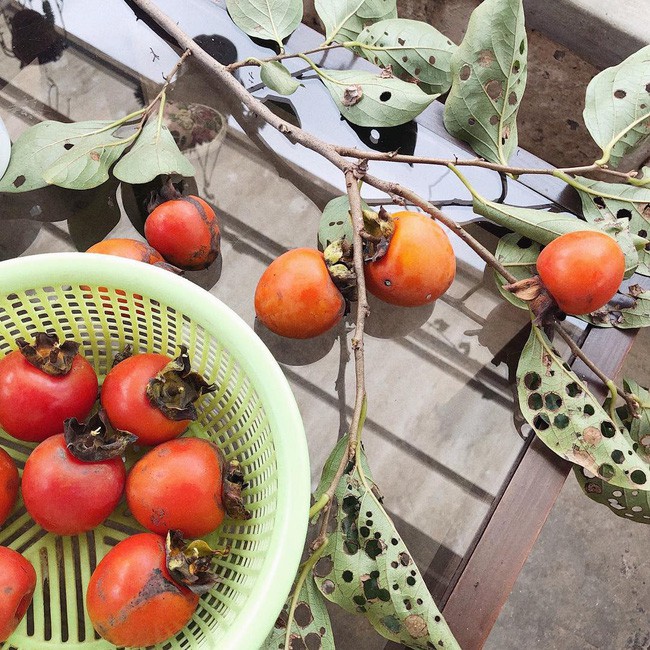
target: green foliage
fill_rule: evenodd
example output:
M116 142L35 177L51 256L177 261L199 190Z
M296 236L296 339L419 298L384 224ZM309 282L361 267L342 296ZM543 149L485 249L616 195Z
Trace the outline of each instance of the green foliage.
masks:
M150 182L158 176L177 174L183 176L194 176L194 169L191 163L180 151L168 128L157 120L153 120L146 124L130 151L120 159L113 170L113 175L121 181L133 184L140 184Z
M541 250L541 246L532 240L515 233L508 233L499 240L494 256L504 265L517 280L521 280L531 277L536 273L535 266L537 258ZM514 305L522 309L528 310L528 304L510 292L502 288L506 281L498 272L494 271L495 280L501 295Z
M25 192L52 184L71 189L89 189L97 186L108 180L110 167L133 141L137 135L137 131L124 138L118 133L122 122L92 121L69 123L46 121L30 127L21 135L13 146L10 164L0 183L0 192Z
M342 42L354 40L363 29L367 25L377 21L396 17L396 0L315 0L315 8L325 27L327 42L335 41Z
M350 213L350 208L348 196L346 194L335 198L328 202L323 211L319 224L318 239L321 249L324 250L330 244L335 241L346 238L348 242L352 243L353 239L353 228ZM369 207L362 201L362 209Z
M412 648L427 649L431 647L460 650L458 645L438 610L409 552L383 507L364 457L358 465L350 464L336 489L335 531L331 533L328 548L315 567L316 584L325 597L352 613L365 615L381 636ZM332 480L347 445L347 438L343 438L336 446L326 464L320 485L314 496L317 501Z
M607 481L610 485L640 490L650 490L650 468L647 457L642 457L637 451L638 447L625 429L620 427L602 407L577 375L569 368L541 329L534 325L521 356L517 370L517 386L520 409L526 420L543 442L557 454Z
M450 134L468 143L478 155L492 162L506 164L517 145L517 112L525 89L527 73L527 46L522 0L484 0L472 13L464 39L451 58L452 86L445 105L444 124Z
M616 183L597 181L579 177L577 181L584 189L577 188L581 201L585 218L600 227L611 228L622 219L629 220L628 227L631 234L646 239L650 233L650 188ZM650 252L642 244L638 253L638 263L637 272L646 276L650 275Z
M618 329L631 329L650 326L650 291L644 290L638 285L632 285L625 290L620 291L615 300L594 313L579 317L592 324L604 327L614 327Z
M270 89L282 95L292 95L301 85L297 80L292 77L290 72L280 61L264 62L260 68L260 73L261 81Z
M274 41L282 48L282 41L296 29L301 21L303 13L303 0L226 0L227 7L232 19L238 27L248 35L256 38Z
M603 151L601 162L606 163L613 167L618 167L623 156L632 151L650 136L650 96L647 88L650 83L650 44L637 52L618 65L606 69L594 77L588 85L583 116L587 127L593 138Z
M384 73L378 74L363 70L320 70L319 74L323 82L328 89L343 116L351 122L360 126L373 127L386 127L395 126L408 122L417 116L435 99L435 95L428 95L417 86Z
M419 21L403 19L382 20L367 27L359 34L357 41L365 45L358 48L360 53L368 60L383 68L390 66L394 75L406 81L417 80L420 87L429 94L439 95L446 92L451 87L451 56L456 47L449 39L430 25Z

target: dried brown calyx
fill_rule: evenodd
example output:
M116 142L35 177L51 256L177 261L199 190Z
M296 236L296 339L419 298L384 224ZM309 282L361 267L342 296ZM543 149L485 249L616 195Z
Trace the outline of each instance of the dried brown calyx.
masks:
M135 442L138 438L134 434L116 429L112 426L104 410L100 409L98 413L92 416L86 423L80 422L74 417L64 421L64 437L68 450L78 459L87 462L97 462L122 456L128 445Z
M535 325L542 325L550 323L558 319L563 314L557 304L544 285L538 275L536 275L530 278L526 278L515 283L503 285L503 289L508 291L518 298L526 302L531 310L535 317L534 322Z
M212 562L215 557L221 557L226 555L230 552L230 548L212 550L206 542L199 540L187 542L183 539L182 532L178 530L170 530L167 535L166 544L166 562L168 570L175 581L185 586L198 595L209 592L222 579L213 571Z
M376 261L382 258L386 253L395 228L393 220L389 213L381 206L379 212L367 209L363 210L364 228L361 234L364 241L364 261L369 262Z
M338 239L329 244L323 253L326 265L331 278L334 283L346 300L346 303L350 301L356 301L357 297L356 292L357 283L355 269L354 271L353 250L352 245L346 238Z
M119 352L115 356L113 360L112 367L114 367L121 362L129 358L133 355L133 346L130 344L126 344L124 348Z
M71 340L66 340L59 344L59 337L53 332L36 332L34 336L34 341L31 345L22 337L15 339L21 353L30 364L49 375L56 376L66 375L71 370L74 359L78 352L80 344Z
M168 177L166 181L158 191L152 191L150 195L146 208L149 214L162 203L173 200L185 199L185 183L182 179L176 186L172 181L172 177Z
M244 507L242 492L247 487L241 467L238 461L234 460L230 461L222 461L222 475L223 479L222 490L222 501L227 514L234 519L245 520L251 519L252 514Z
M149 401L155 406L168 418L175 421L197 419L197 411L194 404L202 395L216 390L216 384L210 384L199 374L191 370L187 346L181 346L181 352L179 356L164 367L162 371L149 381L146 390Z

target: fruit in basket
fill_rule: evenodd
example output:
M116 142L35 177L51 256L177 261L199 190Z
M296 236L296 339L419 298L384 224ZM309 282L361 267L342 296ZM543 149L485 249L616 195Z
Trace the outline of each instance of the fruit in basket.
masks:
M36 584L36 574L33 566L27 559L17 552L7 547L0 546L0 643L6 640L20 623L32 600Z
M432 219L418 212L402 211L392 215L395 228L386 253L380 259L365 263L365 278L368 291L382 301L399 306L414 307L431 303L447 291L455 277L456 263L454 252L447 236L441 227Z
M117 646L137 647L154 645L175 635L189 622L198 604L199 596L173 579L167 566L165 538L152 533L140 533L127 538L117 544L100 562L91 576L86 595L86 606L93 626L102 637Z
M20 482L17 468L13 460L5 450L0 448L0 527L12 511L16 501Z
M86 252L92 253L112 255L135 260L150 264L163 263L164 259L160 253L146 243L137 240L126 238L115 238L101 241L88 248Z
M79 344L69 339L61 343L55 334L40 332L34 335L34 344L29 344L22 338L16 339L20 350L13 351L0 360L0 426L10 435L23 441L39 442L62 431L64 419L73 417L84 419L92 408L97 398L98 382L94 369L86 359L78 353Z
M331 278L322 253L316 250L307 248L298 248L286 252L274 260L263 273L256 288L254 300L256 315L267 328L277 334L290 338L305 339L321 335L336 325L342 318L345 308L345 300Z
M101 402L112 425L120 430L129 432L137 436L139 444L154 445L178 437L198 415L194 403L202 395L216 389L215 385L210 385L199 375L191 371L187 348L181 346L181 356L173 360L165 355L153 353L136 354L123 359L109 371L102 386Z
M25 507L31 516L42 528L59 535L74 535L93 529L105 520L116 507L124 490L126 472L123 460L119 457L97 462L87 462L78 459L69 451L63 434L58 434L42 442L32 451L25 464L22 479L22 491Z
M579 315L593 312L604 306L616 293L623 279L625 268L625 259L622 250L613 238L603 233L592 231L577 231L562 235L544 247L537 259L537 271L543 283L562 311L568 314Z
M237 461L228 463L217 445L207 440L189 437L170 441L157 446L140 459L132 468L127 478L126 495L129 509L140 524L154 532L162 534L171 529L178 529L187 537L199 537L214 531L222 522L226 514L237 519L247 519L251 516L244 508L241 495L244 478Z
M221 232L214 210L200 197L191 195L183 196L169 180L157 196L149 204L150 213L145 222L144 231L148 243L161 253L166 261L182 269L189 270L203 270L215 261L220 251Z

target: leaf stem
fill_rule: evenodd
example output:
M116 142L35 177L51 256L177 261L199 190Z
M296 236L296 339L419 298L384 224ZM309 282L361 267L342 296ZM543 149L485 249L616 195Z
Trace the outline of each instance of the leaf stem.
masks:
M324 492L321 496L318 501L315 502L310 509L309 514L309 520L313 519L329 502L330 498L328 494Z
M597 192L570 176L561 169L556 169L552 175L562 180L577 190L591 195L598 196L603 198L634 203L643 203L647 201L636 200L627 197L606 193ZM628 179L629 181L633 180L633 177L628 175Z
M640 115L639 117L613 137L611 141L603 149L603 155L599 160L595 161L595 165L601 166L605 165L609 160L611 156L611 152L613 148L629 131L642 122L650 117L650 110L644 114Z
M316 48L298 53L285 53L262 59L258 59L254 57L250 57L241 61L233 63L224 67L231 73L240 68L248 66L260 66L265 63L279 61L292 58L298 58L302 55L314 54L321 52L326 52L330 50L340 48L346 46L347 44L332 43L327 45L322 45Z
M305 561L301 568L294 587L289 610L287 619L286 632L284 643L285 648L291 648L291 631L292 623L298 603L301 590L309 574L324 552L328 544L329 538L325 537L318 548L313 553L309 559Z

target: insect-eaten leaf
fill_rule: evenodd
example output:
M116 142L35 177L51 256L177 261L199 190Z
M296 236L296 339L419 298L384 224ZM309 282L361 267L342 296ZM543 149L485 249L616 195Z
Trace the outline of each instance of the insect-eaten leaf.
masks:
M617 183L610 183L578 177L579 183L591 191L578 190L585 218L592 223L606 230L615 228L614 224L619 224L622 220L626 221L631 236L644 240L650 238L650 188ZM637 249L638 265L635 271L646 276L650 276L650 247L649 242L631 242ZM617 235L624 251L627 250Z
M71 189L88 189L100 185L108 179L110 167L133 141L137 133L125 136L117 132L123 127L112 121L92 121L69 123L45 121L31 127L22 134L13 146L10 164L0 183L0 192L25 192L52 184Z
M496 258L508 269L517 280L523 280L532 276L536 273L535 266L537 258L541 250L541 246L530 239L514 233L508 233L499 240L495 254ZM514 305L522 309L528 309L527 303L514 295L511 291L504 290L502 285L507 284L505 279L495 271L494 275L497 286L503 297Z
M339 42L354 41L365 26L377 21L397 17L396 8L396 0L315 0L315 8L324 25L328 41L333 40Z
M444 109L444 124L450 134L468 143L478 155L492 162L506 164L517 145L517 113L525 89L527 74L527 46L522 0L485 0L472 12L464 39L451 58L452 85Z
M264 62L260 68L260 73L261 81L270 89L282 95L292 95L301 85L296 79L292 77L290 72L280 61Z
M368 60L383 68L391 68L393 75L405 81L416 81L421 89L430 94L439 95L448 91L451 85L451 56L456 47L451 41L432 26L420 21L404 19L392 19L378 22L364 29L356 39L367 47L358 48L359 53Z
M382 75L362 70L322 70L321 79L329 91L343 116L352 123L367 127L390 127L406 123L415 118L434 100L436 96L427 94L415 85L393 77L388 78ZM354 100L353 102L350 88L354 88Z
M290 35L298 26L302 20L303 10L303 0L226 0L227 9L234 23L243 31L250 36L259 39L275 41L281 48L283 39Z
M313 574L309 574L305 580L300 590L294 614L290 623L288 619L293 591L284 606L273 628L260 650L284 650L288 624L291 626L290 634L291 643L289 648L312 648L320 650L334 650L335 646L331 623L324 598L315 585Z
M650 137L650 44L626 59L618 65L605 69L593 78L587 87L583 117L587 128L595 141L603 151L601 162L613 167L618 167L623 157L635 149Z
M163 124L159 124L157 120L153 120L145 125L132 148L116 165L113 171L114 176L123 182L133 184L141 184L150 182L160 175L194 176L195 170L189 160L182 154L168 128Z
M327 549L314 568L316 584L323 595L349 612L364 615L378 632L386 638L413 648L439 648L459 650L459 646L437 608L411 555L382 505L364 456L358 465L348 466L336 489L335 530L331 533ZM338 443L325 466L321 483L314 496L318 499L332 479L347 444L346 436Z
M351 220L349 200L346 193L329 201L325 207L322 214L319 225L318 236L319 247L324 250L332 243L338 240L345 239L351 244L353 241L353 228ZM362 200L362 209L369 209L368 205Z
M517 386L520 409L526 420L543 442L558 455L584 468L614 486L640 490L650 490L650 465L637 451L638 447L625 429L617 425L590 392L587 387L562 359L542 330L534 325L528 340L522 352L517 371Z
M650 326L650 291L644 289L638 285L631 285L625 290L619 291L609 303L597 311L587 315L579 316L582 320L601 327L614 327L618 329L629 329Z

